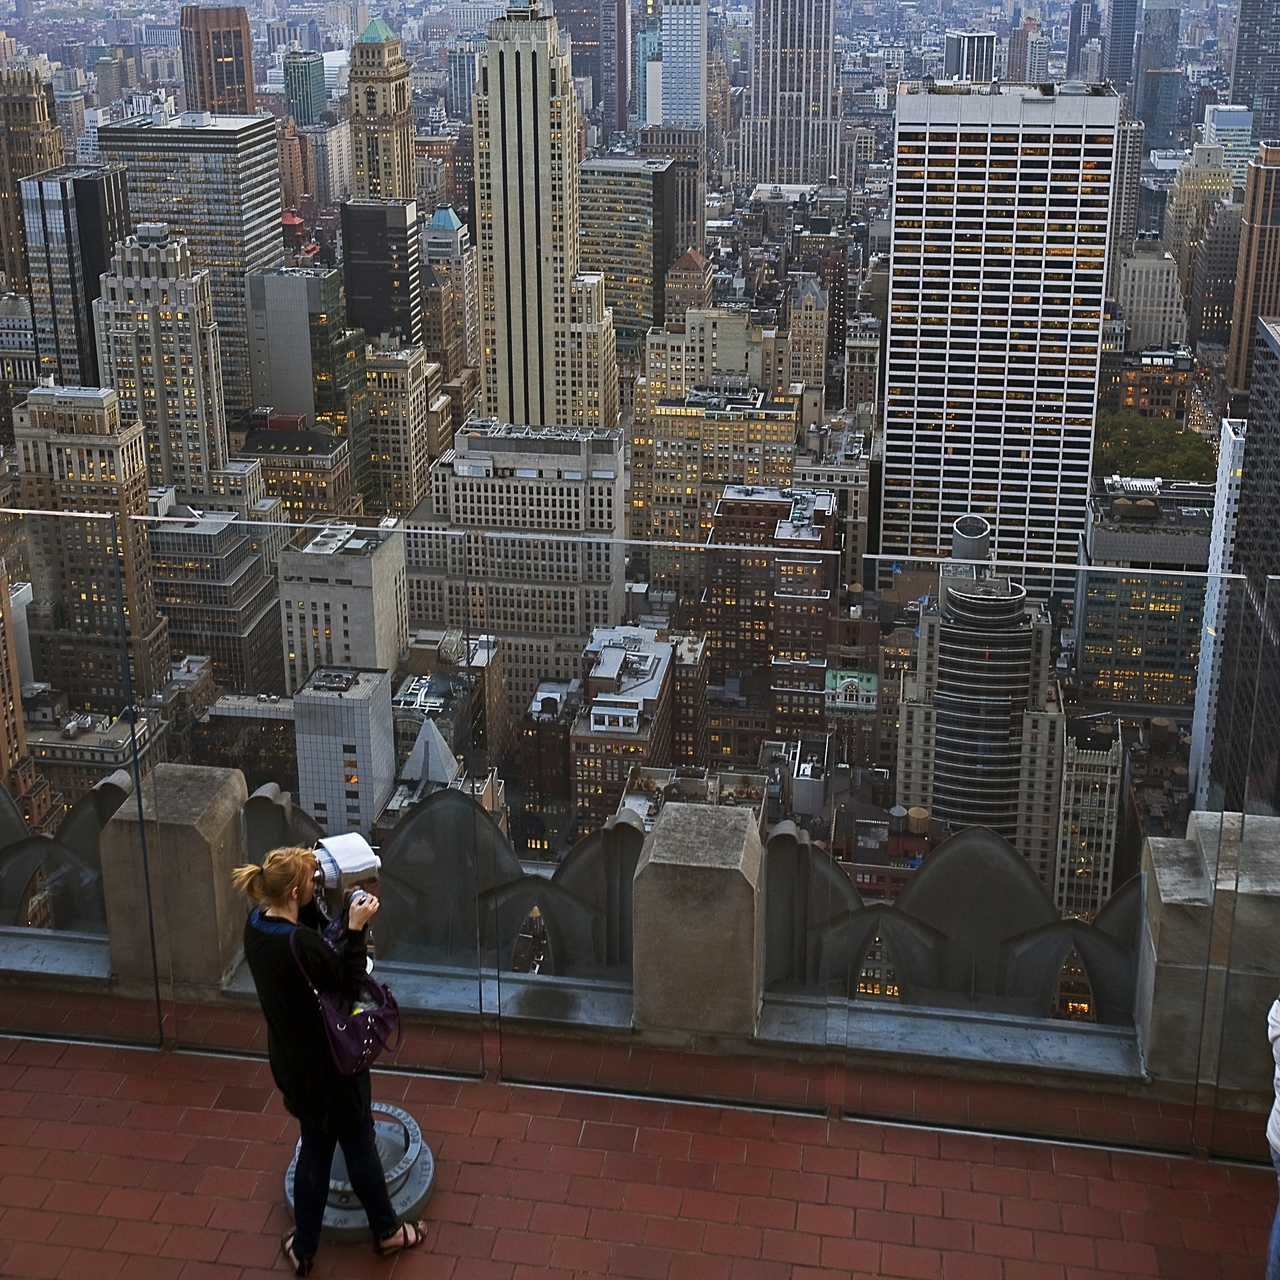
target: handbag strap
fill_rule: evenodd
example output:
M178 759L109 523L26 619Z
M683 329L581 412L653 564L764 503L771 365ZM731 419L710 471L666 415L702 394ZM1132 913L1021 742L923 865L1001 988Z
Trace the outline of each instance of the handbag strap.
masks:
M309 987L319 1002L319 993L303 963L297 949L296 938L299 929L296 925L289 935L289 947L297 965Z

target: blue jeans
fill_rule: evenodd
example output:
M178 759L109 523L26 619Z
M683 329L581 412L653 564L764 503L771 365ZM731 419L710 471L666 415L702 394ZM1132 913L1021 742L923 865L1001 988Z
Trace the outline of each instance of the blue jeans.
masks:
M1278 1205L1270 1239L1265 1280L1280 1280L1280 1205ZM1272 1146L1271 1151L1272 1160L1277 1172L1278 1180L1280 1180L1280 1152Z
M346 1162L349 1181L367 1215L374 1241L382 1240L394 1234L400 1225L392 1207L374 1137L371 1115L357 1134L342 1140L301 1121L301 1145L295 1173L294 1202L296 1230L293 1243L293 1255L300 1261L313 1257L318 1247L322 1222L329 1191L330 1173L335 1148L340 1142Z

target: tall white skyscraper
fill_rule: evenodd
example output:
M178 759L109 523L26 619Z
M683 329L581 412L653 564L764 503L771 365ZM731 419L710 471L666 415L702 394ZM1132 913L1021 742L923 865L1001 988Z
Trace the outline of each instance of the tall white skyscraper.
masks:
M584 426L579 409L589 403L617 404L616 360L610 365L611 340L596 343L597 360L584 362L571 347L571 315L579 274L577 107L567 35L562 38L555 17L535 2L514 7L490 26L486 51L480 55L474 122L477 223L481 273L481 310L486 412L508 423L547 426ZM607 326L612 339L611 312L592 319ZM598 401L582 392L600 390Z
M755 0L752 76L748 109L742 124L742 171L746 183L786 184L825 181L835 170L838 158L839 90L834 61L835 0ZM664 45L664 86L667 76Z
M150 487L177 487L182 501L208 495L211 473L226 466L227 447L218 327L214 318L209 271L193 267L186 239L171 235L166 223L140 223L136 234L117 246L108 273L101 277L101 294L93 305L101 383L117 391L123 418L144 423Z
M662 124L691 127L706 127L707 49L707 0L664 0L661 17L662 55Z
M1085 520L1097 398L1108 230L1119 100L1111 90L1047 95L1038 87L1007 85L988 95L922 93L898 97L893 257L887 361L882 551L890 555L946 556L955 519L972 512L991 522L996 560L1074 563Z

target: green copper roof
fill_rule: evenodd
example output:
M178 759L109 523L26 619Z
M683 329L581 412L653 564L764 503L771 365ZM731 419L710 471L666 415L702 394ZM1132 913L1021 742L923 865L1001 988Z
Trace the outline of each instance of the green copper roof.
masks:
M400 39L395 32L391 29L381 16L376 16L371 21L363 33L358 39L357 43L371 43L383 44Z

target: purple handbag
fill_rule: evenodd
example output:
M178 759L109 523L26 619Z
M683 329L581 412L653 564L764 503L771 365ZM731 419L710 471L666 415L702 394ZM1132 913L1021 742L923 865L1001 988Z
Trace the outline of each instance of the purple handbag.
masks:
M299 968L316 998L334 1063L340 1074L349 1076L366 1069L379 1057L393 1034L396 1040L391 1050L398 1050L402 1040L401 1020L398 1006L388 987L367 974L363 977L360 997L354 1002L336 992L319 993L296 950L296 929L290 933L290 949Z

